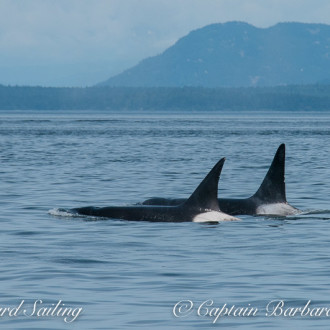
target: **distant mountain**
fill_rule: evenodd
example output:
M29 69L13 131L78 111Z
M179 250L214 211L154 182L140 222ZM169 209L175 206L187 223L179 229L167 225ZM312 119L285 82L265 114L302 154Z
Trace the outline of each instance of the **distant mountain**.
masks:
M266 29L255 27L246 23L238 22L230 22L223 24L213 24L191 32L186 36L180 39L172 46L159 55L145 59L135 66L99 84L99 86L123 86L156 87L160 86L173 87L193 86L214 87L267 86L279 85L320 83L329 81L330 75L330 25L318 24L290 23L281 23Z

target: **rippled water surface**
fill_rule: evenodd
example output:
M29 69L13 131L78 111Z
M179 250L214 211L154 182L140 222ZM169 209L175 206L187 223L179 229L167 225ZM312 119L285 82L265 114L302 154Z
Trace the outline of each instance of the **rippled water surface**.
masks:
M330 316L315 317L316 307L330 308L330 152L330 114L287 113L251 114L246 113L228 114L128 114L62 113L54 114L33 112L25 113L2 112L0 116L1 262L0 327L7 329L196 329L222 328L245 329L285 328L326 329L330 323ZM48 210L92 205L100 206L133 204L154 196L167 197L188 197L215 163L223 156L227 158L219 184L219 197L245 198L255 193L267 170L277 148L283 141L287 147L286 170L287 197L290 203L304 212L300 215L283 218L240 216L241 221L216 224L127 222L118 220L95 221L89 218L53 216ZM302 308L295 316L268 316L281 299L285 308ZM72 307L72 313L82 310L73 322L66 323L63 316L55 314L66 307ZM237 308L258 308L255 316L240 316ZM236 305L231 316L219 316L215 323L216 313ZM74 316L67 315L67 322Z

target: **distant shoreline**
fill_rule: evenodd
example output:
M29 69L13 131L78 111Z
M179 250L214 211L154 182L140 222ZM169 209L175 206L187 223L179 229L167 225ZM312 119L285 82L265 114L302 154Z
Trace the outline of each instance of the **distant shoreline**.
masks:
M103 87L70 88L52 87L4 86L0 86L0 110L78 110L123 111L141 111L145 112L166 111L202 111L307 111L330 111L330 85L314 84L316 85L301 85L266 87L249 87L235 88L221 87L217 88L187 87Z

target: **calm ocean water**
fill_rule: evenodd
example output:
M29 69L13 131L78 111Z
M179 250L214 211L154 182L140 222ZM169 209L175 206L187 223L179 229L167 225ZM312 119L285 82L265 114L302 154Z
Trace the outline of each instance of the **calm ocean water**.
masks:
M218 328L251 329L279 328L324 329L330 327L330 313L315 318L316 307L330 308L330 152L330 114L287 113L183 114L143 114L62 113L54 114L33 112L21 113L1 112L0 117L1 246L0 299L0 327L6 329L206 329ZM241 216L241 221L216 224L127 222L117 220L95 221L90 219L54 216L48 210L91 205L99 206L132 204L154 196L167 197L188 197L221 156L227 158L219 185L219 196L237 198L248 197L256 191L268 169L277 148L283 141L287 147L286 170L287 196L290 203L305 213L285 218ZM287 307L302 309L294 316L267 316L279 301L284 301L283 313ZM239 316L238 308L258 308L255 316ZM215 315L235 305L236 316Z

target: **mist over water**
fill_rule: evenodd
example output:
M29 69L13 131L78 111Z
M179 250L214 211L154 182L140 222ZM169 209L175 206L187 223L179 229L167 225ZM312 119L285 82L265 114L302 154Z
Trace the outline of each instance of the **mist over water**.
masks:
M279 328L327 328L330 319L325 316L266 317L266 305L272 301L285 301L286 306L303 307L311 299L311 307L330 306L330 260L328 250L330 243L330 180L329 169L330 113L231 113L151 114L61 113L53 114L36 112L22 113L0 112L0 168L1 284L0 307L17 307L23 299L26 314L32 314L34 303L53 309L60 300L65 307L82 308L81 314L68 325L62 316L25 316L22 309L17 316L1 315L0 324L7 329L62 329L66 327L84 329L149 329L174 329L228 327L236 329ZM132 222L116 220L100 220L49 214L49 210L86 206L130 205L154 196L184 198L189 196L212 167L221 157L227 157L219 184L219 197L247 198L258 189L280 143L286 143L286 176L287 198L290 204L302 210L302 214L284 218L240 216L241 221L216 224ZM219 317L213 326L214 317L207 315L206 305L198 311L199 306L212 299L214 307L230 306L259 308L256 316L242 317ZM180 300L194 303L186 317L174 316L173 309Z

